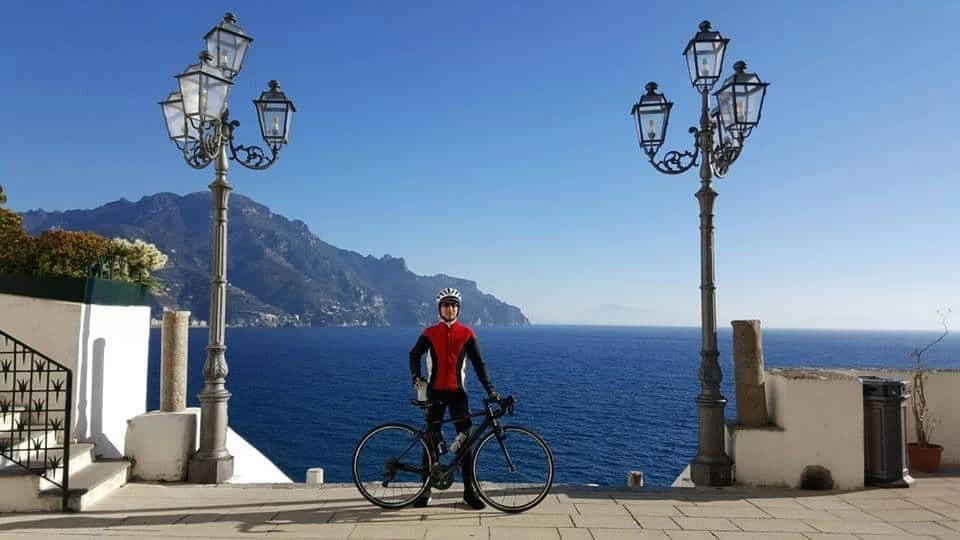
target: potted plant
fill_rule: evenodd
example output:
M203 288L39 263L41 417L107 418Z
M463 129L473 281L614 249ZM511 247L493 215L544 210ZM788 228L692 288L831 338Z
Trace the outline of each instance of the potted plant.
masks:
M926 382L929 369L924 356L930 348L942 341L948 335L947 316L951 310L945 312L938 311L944 331L935 339L922 348L914 349L910 355L914 362L912 383L913 391L912 410L915 422L916 442L908 443L907 448L910 469L914 471L927 472L935 472L939 469L943 446L929 442L935 425L935 420L930 417L926 397Z

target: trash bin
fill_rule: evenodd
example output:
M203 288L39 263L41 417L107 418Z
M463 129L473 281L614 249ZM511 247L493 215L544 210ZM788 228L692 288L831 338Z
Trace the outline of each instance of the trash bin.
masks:
M905 432L906 418L907 382L872 376L862 376L864 428L864 450L865 484L880 487L909 487L913 482L907 467L906 442Z

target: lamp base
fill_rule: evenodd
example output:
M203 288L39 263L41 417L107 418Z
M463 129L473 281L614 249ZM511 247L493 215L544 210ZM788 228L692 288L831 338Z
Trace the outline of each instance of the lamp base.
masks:
M195 455L190 460L188 467L188 482L203 484L217 484L224 483L233 476L234 468L234 458L231 454L220 458L209 458L207 459L199 458Z
M699 456L691 463L690 468L691 479L696 486L705 486L716 487L729 486L733 484L733 471L732 462L728 456L723 455L716 461L709 458L702 458Z

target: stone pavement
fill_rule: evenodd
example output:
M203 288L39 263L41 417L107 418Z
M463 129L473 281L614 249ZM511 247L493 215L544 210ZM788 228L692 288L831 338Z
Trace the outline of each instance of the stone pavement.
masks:
M960 474L950 473L920 478L911 489L818 492L778 489L721 488L593 488L578 486L555 486L546 500L533 510L517 515L467 509L458 502L460 491L457 485L445 492L436 492L430 508L384 511L365 502L352 485L309 486L304 484L203 486L186 484L127 484L90 510L79 514L17 514L0 516L0 538L109 538L247 538L428 539L512 539L595 540L647 538L682 540L799 539L822 540L917 538L922 539L960 540Z

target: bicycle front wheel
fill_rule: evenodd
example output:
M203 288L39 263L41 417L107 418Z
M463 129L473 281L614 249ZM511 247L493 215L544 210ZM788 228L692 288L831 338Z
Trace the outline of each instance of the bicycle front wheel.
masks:
M371 429L361 439L354 452L352 468L354 483L362 495L370 502L384 508L400 508L411 503L428 488L428 474L432 461L425 438L420 436L418 431L406 424L384 424Z
M534 507L544 499L552 485L554 474L554 463L552 453L547 444L539 435L529 429L518 426L505 426L500 437L493 431L478 443L473 469L478 494L488 505L505 512L522 512Z

